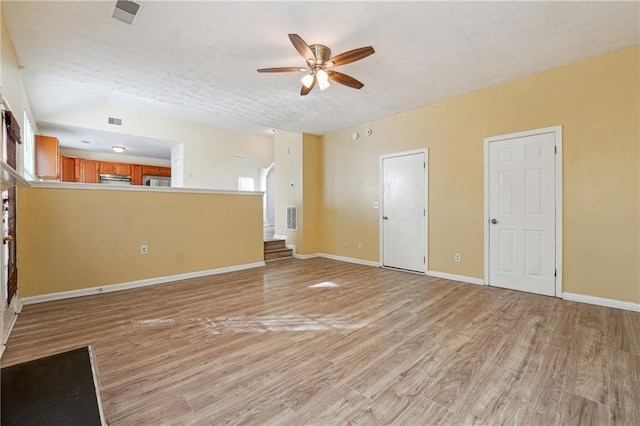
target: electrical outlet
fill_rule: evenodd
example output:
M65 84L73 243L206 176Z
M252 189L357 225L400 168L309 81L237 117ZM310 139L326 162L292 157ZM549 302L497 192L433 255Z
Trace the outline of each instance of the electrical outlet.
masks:
M363 248L363 244L362 242L358 242L357 246L358 250L362 250Z
M454 261L457 262L461 262L461 254L459 253L455 253L454 256Z
M140 254L145 255L148 253L148 246L146 245L141 245L140 248Z

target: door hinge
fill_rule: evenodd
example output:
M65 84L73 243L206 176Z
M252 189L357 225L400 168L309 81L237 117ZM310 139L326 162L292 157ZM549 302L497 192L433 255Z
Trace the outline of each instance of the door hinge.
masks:
M426 217L426 209L423 209L423 216Z
M554 272L554 277L557 277L557 269L555 269Z
M554 154L557 154L557 146L554 146Z
M423 257L423 263L427 264L426 263L426 257Z
M423 169L426 169L426 162L423 162Z

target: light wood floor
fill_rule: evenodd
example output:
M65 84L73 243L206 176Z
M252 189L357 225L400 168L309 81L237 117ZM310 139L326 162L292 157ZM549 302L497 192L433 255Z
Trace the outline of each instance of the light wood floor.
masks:
M146 288L26 306L17 321L2 361L5 366L89 344L95 349L105 415L110 425L159 424L443 424L523 424L640 425L640 314L558 300L554 298L454 282L412 274L321 259L291 260L272 262L268 267ZM318 283L333 283L339 287L310 288Z

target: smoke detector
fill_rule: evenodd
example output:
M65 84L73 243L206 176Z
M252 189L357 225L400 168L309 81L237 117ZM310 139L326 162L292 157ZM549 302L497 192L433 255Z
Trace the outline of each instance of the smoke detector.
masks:
M116 4L112 16L113 18L125 23L132 26L135 21L144 5L140 3L128 0L120 0L116 2Z

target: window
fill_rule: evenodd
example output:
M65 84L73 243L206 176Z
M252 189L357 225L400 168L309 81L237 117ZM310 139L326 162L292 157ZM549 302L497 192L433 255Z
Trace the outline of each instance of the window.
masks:
M27 114L25 110L23 120L24 124L23 151L23 174L26 180L35 180L35 145L33 129Z
M238 180L238 189L241 191L254 191L254 179L250 177L239 177Z

